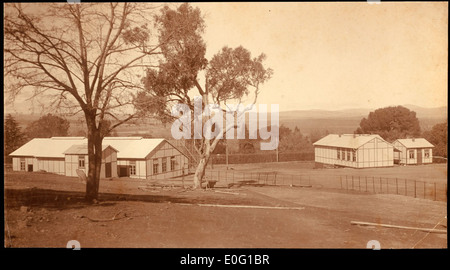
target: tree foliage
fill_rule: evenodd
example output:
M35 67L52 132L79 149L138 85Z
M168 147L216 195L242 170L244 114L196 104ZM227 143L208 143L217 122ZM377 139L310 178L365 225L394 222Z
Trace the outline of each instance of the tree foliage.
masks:
M433 156L438 156L447 158L448 149L447 151L448 143L448 121L445 121L447 122L437 124L433 126L431 130L423 132L423 137L426 139L436 147L433 150Z
M194 95L200 96L203 109L207 108L210 102L222 107L230 100L241 102L243 98L252 96L255 103L260 89L260 85L268 80L272 74L272 70L263 66L263 62L266 58L264 53L252 59L251 53L241 46L235 48L223 47L209 62L205 57L206 45L202 37L205 26L200 10L186 3L175 9L164 7L159 15L155 16L155 27L158 31L160 41L169 40L161 46L162 55L158 68L149 68L144 79L146 93L140 93L139 99L143 105L139 108L144 111L150 108L156 111L157 115L164 121L172 120L171 109L175 104L184 104L194 111ZM203 136L201 140L196 140L195 146L200 159L194 178L194 187L199 187L204 174L204 170L211 154L221 139L219 135L214 139L208 139ZM204 87L200 83L200 76L204 73ZM223 134L228 127L216 131ZM203 118L204 124L209 118ZM192 115L192 120L199 115Z
M279 139L280 137L279 150L281 152L305 152L310 153L314 151L313 145L309 138L303 135L300 130L296 126L293 131L288 127L287 127L282 124L279 129Z
M11 153L20 147L24 142L25 144L25 135L21 130L17 122L11 114L8 114L5 120L4 125L4 154L6 158L10 153Z
M49 138L55 136L69 136L69 131L70 125L69 121L59 116L55 115L49 113L49 114L45 115L41 117L37 120L29 124L25 130L26 136L27 134L28 139L37 138Z
M420 136L421 132L418 118L416 117L416 113L402 106L391 107L381 108L369 113L368 117L361 120L359 128L354 132L358 134L377 134L386 140L391 142L397 139Z
M116 127L137 117L138 113L134 109L135 98L138 92L143 90L139 76L147 66L151 65L160 51L160 44L151 38L150 31L147 27L154 5L135 3L83 3L74 5L67 3L34 4L13 3L5 4L4 27L4 64L5 92L13 97L24 90L32 90L32 99L45 94L45 101L52 101L51 105L53 109L73 113L82 112L86 121L89 162L86 198L91 201L97 199L99 184L102 141L105 134ZM110 123L106 132L105 123Z

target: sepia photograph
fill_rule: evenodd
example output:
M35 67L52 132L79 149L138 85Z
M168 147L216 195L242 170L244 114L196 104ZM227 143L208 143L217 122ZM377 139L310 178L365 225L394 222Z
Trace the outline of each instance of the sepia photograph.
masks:
M253 249L253 253L237 252L215 257L193 252L172 258L175 265L273 265L277 262L265 249L373 249L447 249L448 37L448 2L387 2L374 0L357 2L91 2L69 0L55 3L3 3L4 61L4 248L120 249Z

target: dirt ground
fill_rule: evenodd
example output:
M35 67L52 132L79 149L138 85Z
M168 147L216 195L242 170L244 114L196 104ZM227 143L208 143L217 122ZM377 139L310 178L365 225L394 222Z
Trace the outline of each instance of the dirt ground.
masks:
M85 185L76 178L66 177L45 173L31 173L5 172L5 247L58 247L65 248L68 241L77 240L83 248L91 247L124 248L356 248L366 248L368 240L378 240L382 249L415 248L447 248L447 233L429 233L417 230L351 225L351 220L403 226L447 230L447 203L397 195L375 194L329 189L291 187L247 186L201 190L192 190L149 182L126 179L102 180L100 187L100 202L91 206L83 202ZM206 206L204 205L265 206L273 208L250 208ZM281 209L272 207L291 207Z

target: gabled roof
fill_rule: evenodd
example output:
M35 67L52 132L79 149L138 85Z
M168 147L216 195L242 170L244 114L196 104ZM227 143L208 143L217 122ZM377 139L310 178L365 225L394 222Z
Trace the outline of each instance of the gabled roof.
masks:
M54 137L52 138L37 138L32 140L9 155L12 156L28 156L37 157L60 158L64 158L64 155L68 153L73 154L83 154L87 153L87 139L83 137ZM161 138L157 139L147 139L140 137L105 137L103 141L103 150L109 145L117 151L117 158L128 159L144 159L166 140Z
M151 138L153 139L148 139L140 137L105 137L103 142L112 146L118 150L117 157L119 159L142 159L146 158L148 154L149 154L165 140L160 138L159 139Z
M397 141L401 144L407 148L431 148L435 146L426 140L427 139L421 138L415 138L413 139L399 139L395 141Z
M374 134L341 134L343 135L335 134L330 134L325 137L312 144L314 145L325 146L347 148L356 149L360 147L370 141L376 138L384 141L384 139L378 135Z
M60 137L56 137L52 138L36 138L30 141L9 155L12 156L28 156L37 157L60 158L64 158L64 151L70 147L75 144L80 144L87 143L87 139L83 137L67 137L63 139Z
M76 145L73 145L63 152L63 154L67 154L82 155L87 155L88 153L88 151L87 144L80 144ZM102 145L102 151L103 151L108 148L112 148L113 150L117 152L117 149L109 145Z

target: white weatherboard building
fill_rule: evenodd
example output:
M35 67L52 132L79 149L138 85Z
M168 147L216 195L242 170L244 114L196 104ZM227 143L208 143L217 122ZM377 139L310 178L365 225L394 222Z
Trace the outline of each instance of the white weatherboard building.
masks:
M401 151L395 154L394 158L397 163L406 165L415 164L427 164L432 163L433 159L433 153L432 151L434 147L430 142L423 138L413 138L409 139L399 139L393 142L393 145Z
M315 161L317 166L330 165L356 168L385 167L393 166L394 155L394 151L397 151L394 146L386 141L378 135L368 134L330 134L319 140L313 144L315 149Z
M147 139L140 137L106 137L103 141L103 151L101 175L102 178L116 177L127 177L145 179L161 179L179 176L187 173L188 165L188 158L174 146L164 139ZM68 176L76 176L76 169L84 170L87 174L88 159L87 152L87 139L82 137L54 137L42 139L33 139L9 155L13 158L13 171L43 171L55 173Z
M32 140L10 154L12 158L14 171L27 171L31 172L36 171L45 171L63 175L66 175L66 168L64 151L68 149L73 145L87 143L86 139L82 137L54 137L50 139L46 138L37 138Z
M65 176L77 176L77 170L83 170L87 176L88 168L88 151L87 144L77 144L72 146L64 152L65 158ZM110 178L118 176L117 171L117 150L109 145L102 145L102 162L100 174L100 178Z
M188 159L184 154L165 139L146 139L139 137L106 137L102 142L112 146L118 150L117 157L118 171L119 177L127 176L135 178L148 179L160 179L180 176L188 172Z

